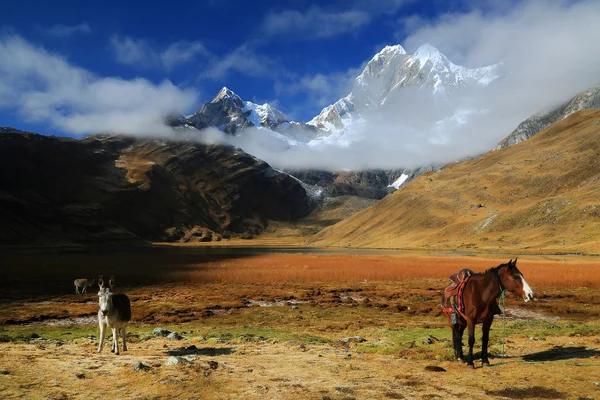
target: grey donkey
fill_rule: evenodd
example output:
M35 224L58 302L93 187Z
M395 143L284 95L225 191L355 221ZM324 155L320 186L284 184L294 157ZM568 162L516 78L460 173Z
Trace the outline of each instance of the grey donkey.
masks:
M126 338L126 327L131 318L131 312L130 301L127 295L120 293L113 293L111 286L106 283L101 275L98 279L99 290L98 294L99 298L99 306L98 319L100 330L100 340L98 348L98 354L102 351L107 327L111 329L113 335L111 351L118 355L120 354L118 340L119 336L122 336L123 347L123 351L127 351Z
M87 288L90 287L94 286L96 282L95 279L90 280L88 279L77 279L73 281L75 282L74 283L76 294L85 293L87 293ZM80 291L81 288L81 293Z

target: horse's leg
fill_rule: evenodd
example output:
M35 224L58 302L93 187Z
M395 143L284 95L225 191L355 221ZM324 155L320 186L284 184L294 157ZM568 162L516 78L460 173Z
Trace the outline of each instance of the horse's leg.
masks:
M466 324L464 323L460 323L459 321L458 328L457 344L458 352L458 359L463 362L467 361L466 360L463 351L463 345L462 340L465 328L466 328Z
M467 366L470 368L474 368L474 364L473 347L475 343L475 322L472 320L467 320L468 335L468 339L469 351L467 359Z
M482 326L482 350L481 355L482 353L482 365L484 366L488 366L490 365L488 357L488 350L489 334L493 319L492 317L492 319L484 321L483 325Z

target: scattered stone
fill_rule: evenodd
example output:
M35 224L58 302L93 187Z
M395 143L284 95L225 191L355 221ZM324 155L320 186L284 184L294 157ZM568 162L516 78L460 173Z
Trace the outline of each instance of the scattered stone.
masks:
M423 344L432 344L436 342L440 342L438 341L440 340L430 335L425 339L423 340Z
M160 366L163 364L156 362L152 364L151 363L151 367L156 368L162 367Z
M250 368L246 371L250 373L254 371L252 370L254 369Z
M84 373L78 373L77 375L76 373L76 378L79 379L85 379L86 377Z
M354 392L354 390L350 388L346 387L344 387L338 386L340 387L335 387L335 390L341 393L348 394L353 394Z
M187 358L175 356L172 356L167 359L166 366L169 366L181 364L186 364L192 362Z
M218 367L218 363L215 361L208 361L208 364L212 370L216 370Z
M139 362L135 364L134 369L137 372L147 371L151 369L151 367L142 363L143 362Z
M0 369L0 375L10 375L10 372L7 370L2 369L1 371Z
M425 369L426 371L435 372L445 372L447 371L443 368L438 366L426 366Z
M167 335L168 340L169 339L171 339L180 340L184 338L181 335L176 332L172 332Z
M158 336L167 337L170 333L171 335L171 331L168 330L163 328L155 328L153 331L153 335Z
M342 339L343 344L344 343L360 343L368 341L364 338L360 336L353 336Z

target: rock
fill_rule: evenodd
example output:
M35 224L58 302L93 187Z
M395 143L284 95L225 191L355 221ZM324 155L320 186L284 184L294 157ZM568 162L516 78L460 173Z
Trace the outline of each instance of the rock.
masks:
M0 369L0 375L8 375L11 373L7 370L2 369L1 371Z
M84 373L78 373L77 375L76 373L76 378L79 379L85 379L86 377Z
M151 367L146 365L141 362L139 362L135 364L134 369L137 372L147 371L151 369Z
M440 340L430 335L425 339L423 340L423 344L432 344L439 341Z
M167 335L167 338L171 339L180 340L184 338L179 334L176 332L172 332Z
M186 364L191 362L188 358L175 356L172 356L167 359L166 366L169 366L181 364Z
M202 368L206 370L216 370L218 367L218 362L214 361L210 361L206 362L202 362L198 364L200 368Z
M167 337L170 333L171 335L171 331L168 330L163 328L155 328L153 331L153 335L158 336Z
M438 366L426 366L425 369L426 371L435 372L445 372L447 371L443 368Z
M342 339L343 344L344 343L360 343L368 341L364 338L360 336L353 336Z

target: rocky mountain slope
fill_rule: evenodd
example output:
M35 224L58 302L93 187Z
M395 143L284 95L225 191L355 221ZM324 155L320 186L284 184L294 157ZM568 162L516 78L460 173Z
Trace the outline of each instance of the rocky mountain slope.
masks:
M311 241L313 245L390 248L455 249L471 249L515 252L520 253L566 252L599 253L600 229L600 110L585 110L578 112L546 129L525 142L487 154L472 160L448 166L439 173L426 173L371 207L318 233Z
M599 85L580 93L559 107L549 112L535 115L522 122L513 132L499 143L495 148L496 150L508 147L528 139L547 127L566 118L576 112L585 109L596 108L600 108L600 85Z
M0 244L40 244L101 243L126 240L175 241L216 240L223 236L250 236L261 232L270 220L295 221L309 213L314 205L301 184L289 175L276 171L264 162L234 148L186 142L171 142L96 135L82 140L49 137L2 127L0 134Z

